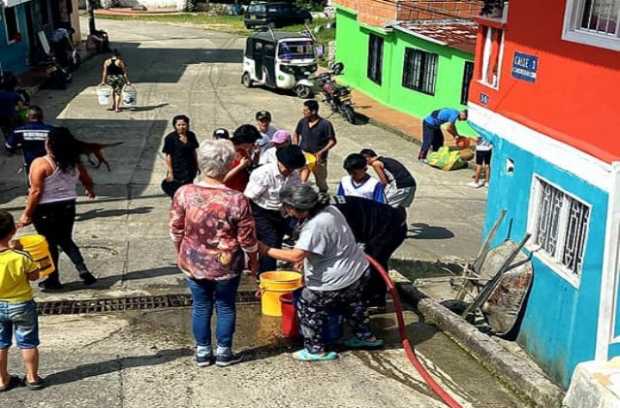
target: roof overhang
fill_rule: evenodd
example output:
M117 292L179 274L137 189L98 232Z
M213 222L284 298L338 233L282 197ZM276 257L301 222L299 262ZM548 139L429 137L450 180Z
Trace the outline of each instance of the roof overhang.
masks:
M445 46L449 45L445 42L436 39L416 32L408 29L398 24L395 24L391 26L391 27L396 30L403 32L416 37L427 41L433 43L444 46Z
M32 0L0 0L0 5L4 7L13 7L30 1Z

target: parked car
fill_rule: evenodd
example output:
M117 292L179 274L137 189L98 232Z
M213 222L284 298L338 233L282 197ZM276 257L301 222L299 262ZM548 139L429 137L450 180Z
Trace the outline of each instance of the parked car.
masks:
M246 28L250 29L259 26L265 26L280 27L312 21L312 15L307 11L295 6L294 4L282 2L271 2L267 3L253 3L248 6L244 15L244 21Z

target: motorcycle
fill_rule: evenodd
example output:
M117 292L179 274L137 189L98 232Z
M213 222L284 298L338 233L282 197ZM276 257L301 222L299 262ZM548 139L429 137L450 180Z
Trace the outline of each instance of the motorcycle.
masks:
M342 63L331 64L329 71L317 75L315 79L317 86L324 100L330 107L332 112L341 114L350 124L356 124L356 114L354 110L351 95L351 88L338 84L333 78L334 75L338 75L343 72L344 66Z

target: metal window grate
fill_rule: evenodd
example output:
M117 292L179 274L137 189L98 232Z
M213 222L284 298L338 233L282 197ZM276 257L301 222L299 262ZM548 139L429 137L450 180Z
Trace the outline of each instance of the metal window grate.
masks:
M381 85L382 81L382 73L383 51L383 38L373 34L369 34L369 39L368 62L367 72L367 77L377 84Z
M582 269L585 244L590 213L590 208L585 204L545 182L537 178L539 194L535 236L535 241L543 251L552 257L557 262L574 274L579 275Z
M581 271L586 233L590 211L588 207L578 201L570 199L570 209L564 249L562 263L573 272L577 274Z
M585 0L581 17L581 22L580 29L601 34L616 36L618 35L619 28L620 8L620 0Z
M402 85L407 88L431 95L435 95L435 90L437 73L438 55L411 48L406 48L403 71Z

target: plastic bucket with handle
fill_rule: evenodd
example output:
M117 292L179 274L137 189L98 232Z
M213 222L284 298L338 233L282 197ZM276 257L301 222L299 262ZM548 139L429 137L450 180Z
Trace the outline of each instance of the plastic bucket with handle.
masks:
M30 254L34 261L38 263L40 268L40 278L45 277L51 274L55 270L55 266L51 257L47 240L44 236L36 234L31 235L25 235L19 238L18 240L24 251Z
M135 87L131 85L127 85L123 87L122 94L122 102L125 107L135 107L137 104L137 91Z
M106 85L105 85L97 87L96 93L98 100L99 105L100 105L104 106L109 104L111 95L113 91L111 87Z
M317 158L316 155L311 153L305 152L304 154L306 161L306 166L310 172L312 172L316 166L317 162Z
M261 310L263 315L278 317L282 316L280 297L285 294L291 293L302 286L302 274L292 271L272 271L270 272L264 272L260 274L261 304Z

